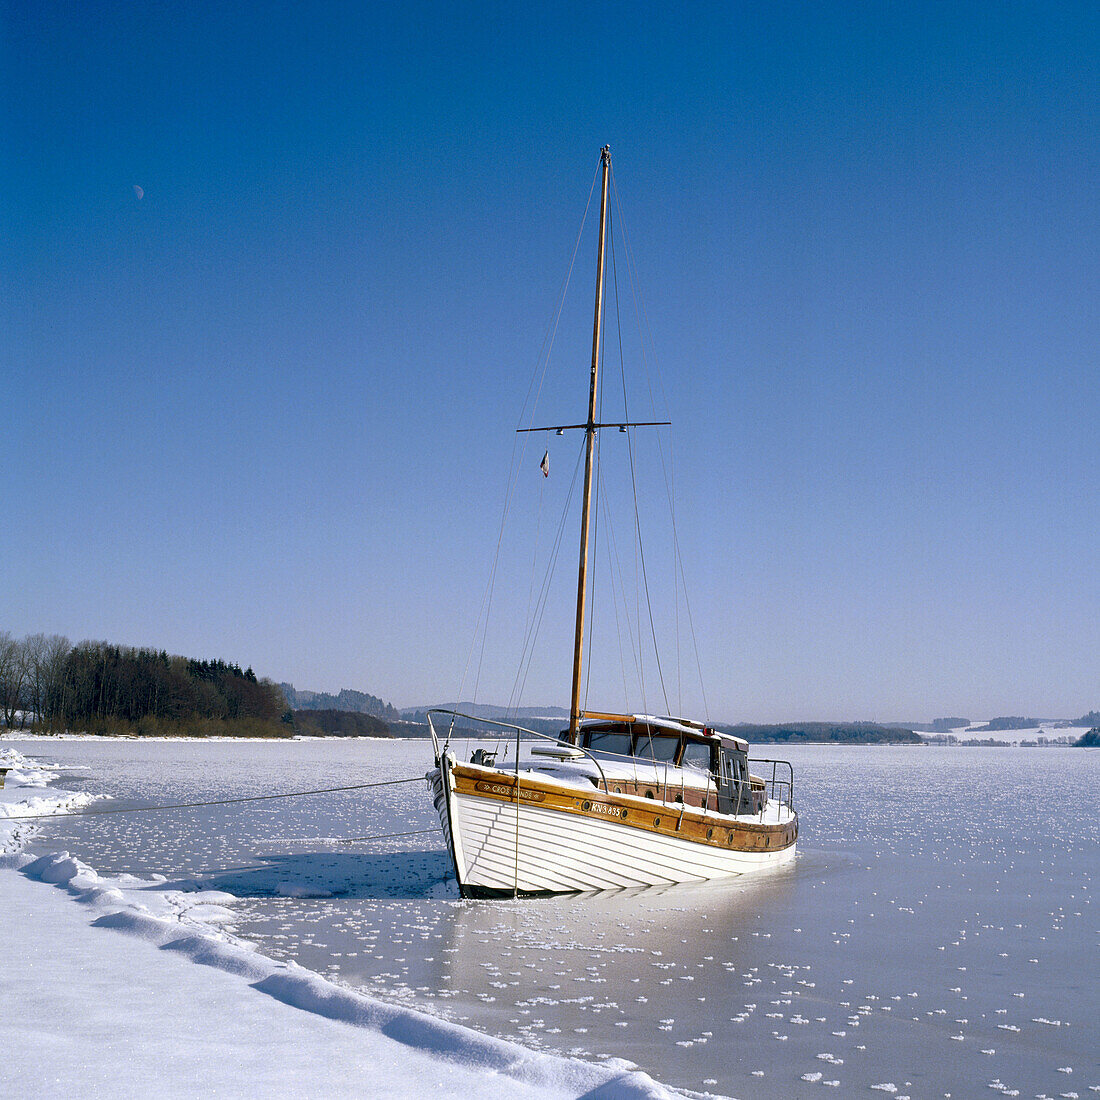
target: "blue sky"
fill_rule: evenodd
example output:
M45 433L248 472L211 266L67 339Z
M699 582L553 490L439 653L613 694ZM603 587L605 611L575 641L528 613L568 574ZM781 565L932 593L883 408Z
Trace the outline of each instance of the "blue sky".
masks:
M706 698L703 703L670 558L653 549L651 583L667 684L686 666L668 706L720 720L1078 714L1100 704L1100 570L1097 565L1100 290L1100 8L1070 4L562 4L524 13L511 4L7 4L0 7L0 277L2 281L0 630L54 632L236 660L305 688L357 687L409 706L458 695L494 554L516 428L578 231L602 144L610 143L623 220L665 396L652 411L670 419L678 532ZM553 440L551 479L538 476L541 436L515 482L514 517L542 533L508 532L481 664L478 697L503 703L512 692L535 555L563 506L577 440ZM536 423L583 418L593 277L590 233L583 240ZM556 589L521 696L527 704L567 702L575 522L569 521ZM591 704L634 707L603 610L595 634ZM619 244L622 329L637 326Z

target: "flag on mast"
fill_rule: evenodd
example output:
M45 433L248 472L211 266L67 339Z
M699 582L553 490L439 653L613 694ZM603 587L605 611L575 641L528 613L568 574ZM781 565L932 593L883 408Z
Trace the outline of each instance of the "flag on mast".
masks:
M540 463L540 468L545 478L549 476L549 454L547 449Z

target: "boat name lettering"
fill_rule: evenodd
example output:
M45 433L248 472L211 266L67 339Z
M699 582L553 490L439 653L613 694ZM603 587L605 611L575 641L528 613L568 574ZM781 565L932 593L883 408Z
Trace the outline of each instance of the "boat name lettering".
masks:
M475 784L475 789L480 792L510 798L515 797L515 788L510 785L480 781ZM519 791L519 799L528 801L541 802L545 800L545 795L542 791L528 790L521 787Z

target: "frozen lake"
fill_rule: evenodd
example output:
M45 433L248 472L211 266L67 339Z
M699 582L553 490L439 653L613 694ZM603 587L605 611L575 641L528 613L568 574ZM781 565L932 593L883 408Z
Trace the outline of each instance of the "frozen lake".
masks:
M460 901L424 785L417 783L365 791L163 813L76 818L44 823L31 851L68 850L104 874L166 875L165 889L190 882L236 895L234 932L274 958L295 960L335 981L539 1048L585 1056L619 1055L673 1086L755 1100L829 1095L1082 1097L1100 1094L1100 921L1091 904L1100 847L1100 753L1074 749L798 747L772 752L793 760L801 829L797 862L766 877L722 885L514 902ZM354 740L244 743L4 740L29 756L63 766L65 788L112 795L117 806L234 797L420 776L431 765L429 743ZM369 842L339 840L424 829L425 835Z

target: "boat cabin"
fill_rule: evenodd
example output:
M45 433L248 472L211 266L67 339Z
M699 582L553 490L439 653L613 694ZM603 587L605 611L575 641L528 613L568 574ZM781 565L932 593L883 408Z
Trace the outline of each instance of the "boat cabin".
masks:
M608 715L584 720L578 731L578 745L597 759L646 766L667 765L661 786L675 786L680 792L665 799L699 805L727 814L757 813L765 800L763 781L749 775L747 742L739 738L720 733L704 725L670 717ZM647 797L660 797L653 784L644 781L625 784L620 793L635 793L630 786Z

